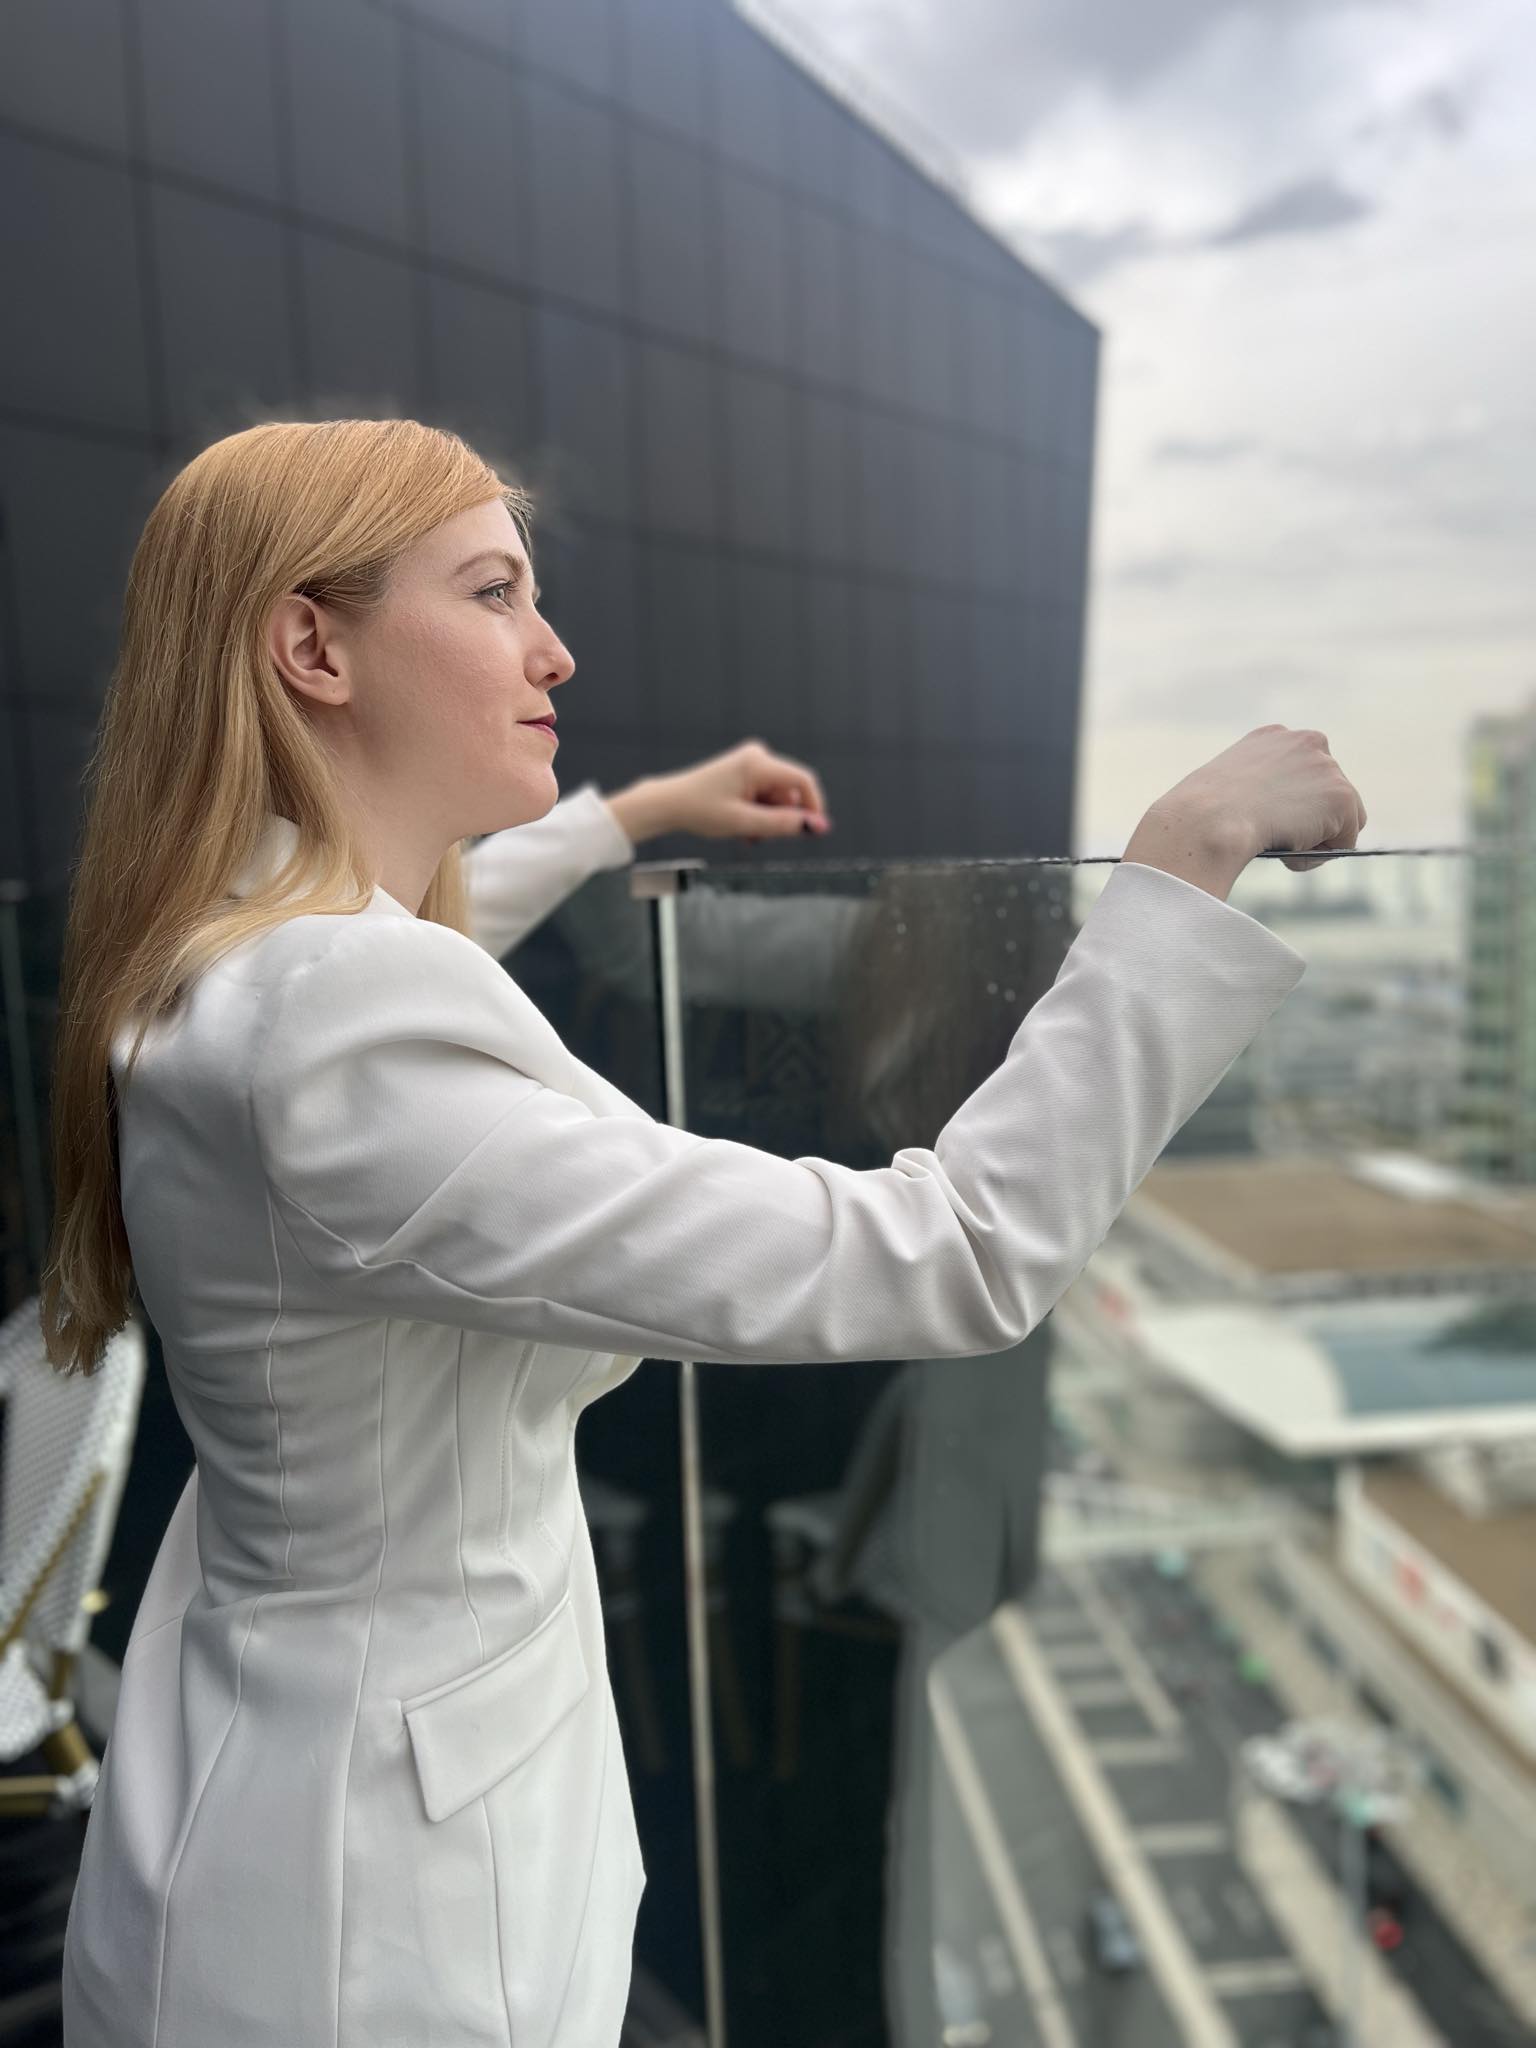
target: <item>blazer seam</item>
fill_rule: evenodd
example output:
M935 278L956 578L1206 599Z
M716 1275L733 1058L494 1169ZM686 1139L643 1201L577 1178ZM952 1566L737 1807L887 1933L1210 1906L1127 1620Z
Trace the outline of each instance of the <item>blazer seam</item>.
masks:
M589 1863L582 1907L572 1947L573 1961L550 2034L551 2041L558 2040L560 2028L569 1999L572 1980L580 1964L582 1947L590 1914L592 1889L598 1865L604 1858L604 1844L601 1838L606 1831L606 1790L610 1768L612 1745L612 1718L606 1711L603 1717L605 1738L597 1807L599 1839Z
M499 1496L496 1540L498 1552L504 1561L515 1569L532 1597L536 1626L542 1618L544 1602L542 1587L537 1577L520 1562L508 1538L508 1527L512 1514L512 1488L509 1470L509 1444L518 1400L530 1377L533 1363L539 1346L531 1340L523 1340L523 1353L516 1370L510 1377L499 1448Z
M454 1439L455 1469L458 1485L458 1562L465 1605L475 1628L480 1663L485 1662L485 1644L479 1616L469 1589L464 1556L464 1489L461 1425L465 1330L459 1329L455 1364L455 1420Z
M508 2048L514 2048L510 1998L507 1985L501 1933L503 1923L498 1864L486 1793L481 1793L478 1802L485 1827L491 1868L494 1930L493 1935L497 1957L498 1979L501 1987L507 2034Z
M576 1512L581 1513L579 1486L574 1463L574 1435L569 1403L575 1389L582 1383L594 1358L603 1354L596 1351L586 1351L580 1355L577 1366L565 1385L557 1402L551 1404L550 1416L558 1412L561 1419L565 1470L576 1497ZM538 1441L540 1477L535 1513L536 1526L549 1545L568 1581L571 1568L571 1556L547 1522L544 1511L548 1487L549 1461L544 1443L541 1423Z
M381 1332L377 1437L378 1487L381 1516L381 1539L375 1587L371 1596L367 1628L359 1670L353 1722L343 1783L340 1818L340 1853L338 1864L336 1995L335 2043L341 2048L342 1980L347 1944L346 1898L347 1823L350 1807L350 1782L375 1622L377 1604L387 1552L388 1522L384 1483L384 1410L390 1325L386 1321Z
M469 1589L464 1557L464 1482L463 1478L461 1420L465 1332L460 1329L455 1365L454 1451L458 1490L458 1561L465 1604L476 1632L479 1663L485 1663L485 1642L480 1620ZM498 1979L501 1987L509 2048L513 2048L511 2009L501 1942L501 1905L498 1865L486 1798L483 1793L479 1801L486 1830L492 1881L493 1913L493 1938L496 1948Z
M283 1578L289 1585L294 1583L291 1565L295 1536L293 1524L286 1507L286 1473L281 1410L273 1389L275 1341L284 1310L283 1279L270 1182L264 1179L263 1191L277 1300L272 1322L265 1341L266 1364L265 1383L268 1400L273 1415L279 1479L278 1504L287 1532Z
M137 1651L142 1645L168 1628L176 1626L184 1622L186 1617L186 1609L169 1617L138 1634L134 1635L132 1641L125 1647L124 1663L130 1651Z
M169 1925L176 1880L203 1800L238 1716L243 1690L243 1663L264 1595L256 1596L237 1663L236 1693L229 1717L184 1825L171 1870L166 1881L160 1918L160 1937L155 1996L152 2048L158 2048L163 2009L163 1984Z
M549 1474L549 1462L543 1427L546 1418L541 1418L532 1433L538 1461L538 1483L534 1506L534 1525L558 1563L568 1573L569 1561L545 1519L545 1508ZM562 1421L568 1431L568 1416L564 1415L562 1397Z

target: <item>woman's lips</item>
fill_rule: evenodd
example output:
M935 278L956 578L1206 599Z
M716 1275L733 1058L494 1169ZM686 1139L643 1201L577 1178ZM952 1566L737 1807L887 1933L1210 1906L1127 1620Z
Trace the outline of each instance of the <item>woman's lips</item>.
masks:
M558 746L558 736L554 726L551 722L535 720L531 721L522 721L526 726L545 732Z

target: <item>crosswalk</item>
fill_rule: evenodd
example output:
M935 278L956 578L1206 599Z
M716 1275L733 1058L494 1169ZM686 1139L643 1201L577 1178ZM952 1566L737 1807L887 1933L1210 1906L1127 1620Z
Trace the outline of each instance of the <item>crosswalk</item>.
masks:
M1206 1970L1206 1982L1223 1999L1282 1993L1303 1988L1306 1981L1298 1965L1288 1957L1270 1957L1248 1961L1213 1963Z
M1231 1845L1230 1831L1223 1824L1212 1822L1192 1822L1155 1825L1136 1829L1135 1838L1143 1853L1155 1857L1181 1856L1228 1853Z
M1075 1709L1089 1709L1134 1705L1134 1695L1123 1679L1116 1677L1093 1679L1081 1679L1063 1684L1061 1689L1064 1696Z
M1136 1637L1126 1626L1092 1564L1074 1559L1055 1570L1057 1598L1027 1614L1015 1608L997 1637L1016 1685L1068 1788L1089 1839L1103 1855L1113 1838L1117 1846L1105 1863L1184 2041L1262 2044L1280 2020L1264 2003L1306 1996L1313 1987L1245 1878L1228 1816L1162 1820L1143 1817L1172 1802L1148 1783L1160 1772L1189 1769L1194 1736ZM1064 1997L1072 1998L1095 1972L1080 1930L1045 1918L1037 1931L1038 1953Z

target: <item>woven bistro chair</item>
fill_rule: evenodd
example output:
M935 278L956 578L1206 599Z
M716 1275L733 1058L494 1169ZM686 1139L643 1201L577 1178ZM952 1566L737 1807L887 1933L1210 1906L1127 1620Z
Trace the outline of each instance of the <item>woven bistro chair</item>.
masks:
M0 1817L58 1816L90 1807L100 1764L77 1723L73 1689L76 1666L100 1600L98 1578L110 1546L130 1459L145 1375L146 1349L143 1328L133 1318L111 1339L95 1374L64 1377L51 1366L44 1351L37 1295L30 1296L0 1324L0 1394L5 1400L5 1442L0 1477L0 1765L9 1765L41 1747L48 1770L38 1774L0 1774Z

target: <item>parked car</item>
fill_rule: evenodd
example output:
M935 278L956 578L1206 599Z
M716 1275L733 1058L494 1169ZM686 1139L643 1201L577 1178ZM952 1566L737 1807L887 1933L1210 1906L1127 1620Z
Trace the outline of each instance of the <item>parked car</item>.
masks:
M1405 1938L1405 1931L1401 1920L1387 1906L1376 1906L1369 1910L1366 1917L1367 1928L1373 1945L1382 1953L1392 1953L1401 1946Z
M1243 1742L1242 1753L1247 1769L1257 1783L1277 1797L1296 1803L1311 1804L1323 1798L1329 1788L1325 1776L1309 1767L1307 1762L1287 1741L1271 1736L1254 1736Z
M1412 1884L1404 1868L1376 1828L1368 1828L1365 1835L1367 1899L1371 1907L1384 1910L1400 1929L1410 1916L1413 1896Z
M1104 1891L1090 1899L1087 1911L1089 1945L1097 1966L1109 1974L1125 1974L1140 1967L1143 1960L1140 1944L1123 1908L1112 1893Z

